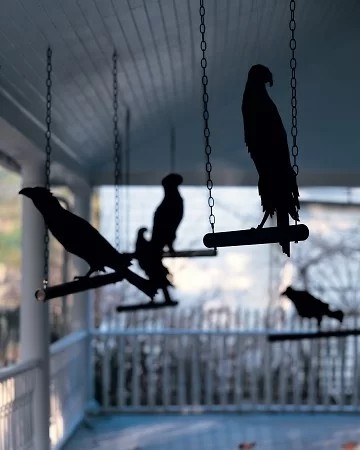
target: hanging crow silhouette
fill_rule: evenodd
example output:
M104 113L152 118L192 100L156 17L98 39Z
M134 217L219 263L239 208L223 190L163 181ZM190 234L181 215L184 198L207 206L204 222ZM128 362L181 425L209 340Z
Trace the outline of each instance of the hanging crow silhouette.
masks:
M145 228L140 228L138 231L134 256L138 261L140 268L145 272L152 284L163 291L166 304L167 303L173 303L168 292L168 287L173 285L168 278L172 276L171 275L167 268L162 263L162 251L155 247L152 242L147 240L144 236L144 233L148 230Z
M258 189L264 213L263 219L257 228L262 228L270 214L271 218L276 213L278 228L285 228L289 226L289 214L295 221L299 220L298 211L300 207L298 189L295 172L291 165L286 132L276 106L269 96L266 89L266 83L273 84L272 74L268 68L259 64L251 67L243 95L242 108L245 142L259 174ZM280 244L284 253L290 256L290 242L281 240Z
M322 318L326 316L337 319L341 324L344 317L343 311L339 310L330 310L328 304L318 299L310 294L309 292L296 290L289 286L281 295L287 296L293 303L300 317L305 318L314 318L317 320L319 329L320 329Z
M172 173L163 178L162 183L164 190L164 197L161 203L157 208L154 214L152 236L151 241L155 248L161 249L161 252L166 245L171 253L175 251L173 246L176 236L177 229L183 217L183 200L178 190L178 186L182 183L183 179L181 175L174 173Z
M124 278L151 298L155 296L157 290L150 281L144 279L128 269L131 264L132 259L116 251L111 245L92 225L82 218L63 208L56 197L48 190L42 187L22 188L19 193L31 199L36 207L43 216L45 223L49 230L65 249L69 252L83 259L89 264L90 268L84 277L89 277L93 272L100 271L105 272L105 267L109 267L116 271L124 273Z

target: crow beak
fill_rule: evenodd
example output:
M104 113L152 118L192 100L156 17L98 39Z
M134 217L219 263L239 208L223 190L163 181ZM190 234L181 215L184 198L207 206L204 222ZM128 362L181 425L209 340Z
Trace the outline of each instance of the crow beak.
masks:
M18 194L20 194L30 198L31 196L31 194L32 188L24 188L20 190Z
M268 83L269 81L269 86L272 87L273 85L273 77L271 73L269 79Z
M287 295L286 291L285 291L281 293L280 296L286 296Z

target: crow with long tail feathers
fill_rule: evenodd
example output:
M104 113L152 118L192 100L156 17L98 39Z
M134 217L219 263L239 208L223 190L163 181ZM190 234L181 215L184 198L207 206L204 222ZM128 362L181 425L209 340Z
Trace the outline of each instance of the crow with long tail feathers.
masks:
M271 87L273 83L272 74L268 68L259 64L251 67L244 92L242 102L245 142L259 174L258 189L264 213L263 219L257 228L262 228L269 216L271 217L276 213L278 227L285 229L289 226L289 214L294 221L299 221L298 209L300 209L298 189L295 172L291 165L286 132L276 106L268 94L266 87L267 82ZM280 244L284 253L290 256L290 242L281 239Z
M154 214L152 234L151 241L154 247L163 250L166 246L170 252L174 252L174 247L173 245L176 238L176 231L183 217L183 200L177 187L182 183L183 179L181 175L174 173L172 173L163 178L162 183L164 190L164 197Z
M89 223L82 218L63 208L56 197L48 190L42 187L26 187L19 191L19 194L23 195L32 200L35 206L42 215L46 225L53 235L67 251L83 259L91 266L85 276L75 278L87 278L93 273L99 271L105 272L105 267L109 267L117 272L123 272L125 279L142 291L151 298L155 296L157 289L151 281L145 279L128 269L131 264L131 258L120 253Z
M143 234L148 230L143 227L138 230L134 256L138 261L140 268L145 272L149 279L155 286L163 291L166 304L167 303L172 303L168 290L168 287L174 287L170 280L171 275L169 271L162 263L162 251L155 247L152 242L147 240Z
M336 319L341 323L342 323L344 316L343 311L339 310L330 310L329 306L330 305L326 303L315 297L308 292L304 291L296 290L290 286L280 294L287 297L291 300L295 307L299 316L303 318L314 318L317 320L319 329L320 329L321 323L324 316Z

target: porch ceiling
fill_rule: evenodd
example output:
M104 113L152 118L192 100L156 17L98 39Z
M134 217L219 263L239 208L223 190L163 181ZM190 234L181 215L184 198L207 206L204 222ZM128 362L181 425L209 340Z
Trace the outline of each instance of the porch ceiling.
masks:
M176 170L184 174L185 184L203 184L205 179L202 135L199 8L198 0L0 0L0 117L18 133L18 139L29 140L29 145L17 141L10 143L6 132L0 134L0 149L24 161L43 151L44 141L43 127L45 110L46 47L49 43L53 50L53 133L54 160L62 164L63 170L71 170L95 185L113 182L112 153L112 90L111 57L114 46L119 54L120 124L123 130L126 104L131 112L131 140L130 183L135 184L159 184L161 178L170 168L170 125L175 124L177 140ZM303 0L296 5L299 113L300 181L303 185L358 185L360 177L360 155L359 118L360 90L357 83L360 78L360 64L358 56L360 45L360 2L356 0ZM240 107L243 88L249 67L259 62L269 66L274 74L274 86L269 93L276 102L288 131L290 126L289 11L288 0L205 0L209 67L210 121L215 183L233 185L257 183L257 176L244 145L242 120Z

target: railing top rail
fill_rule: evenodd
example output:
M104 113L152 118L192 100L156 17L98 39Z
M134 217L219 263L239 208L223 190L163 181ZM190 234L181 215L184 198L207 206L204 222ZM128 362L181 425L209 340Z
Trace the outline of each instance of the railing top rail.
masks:
M54 355L65 350L80 341L84 339L88 336L88 334L86 330L78 330L80 331L73 332L57 341L50 346L50 351L51 355Z
M132 328L128 328L123 330L99 330L95 329L91 331L91 335L96 336L110 336L120 336L149 335L153 336L166 335L170 336L191 335L201 336L210 335L229 335L234 336L238 335L247 336L267 336L268 332L261 330L250 331L238 330L212 330L184 329L177 328L161 329L148 329Z
M255 337L283 336L286 332L290 333L294 336L302 336L311 337L314 333L303 330L304 331L282 330L251 330L221 329L217 330L211 329L207 330L189 329L181 329L177 328L171 329L149 329L130 328L122 330L102 330L94 329L90 332L92 336L100 336L107 337L143 335L157 336L161 335L168 336L194 335L199 336L213 335L232 336ZM333 333L338 330L328 330Z
M14 365L8 367L0 368L0 382L2 382L21 374L32 370L41 366L41 361L38 359L34 359L32 360L26 361L14 364Z

